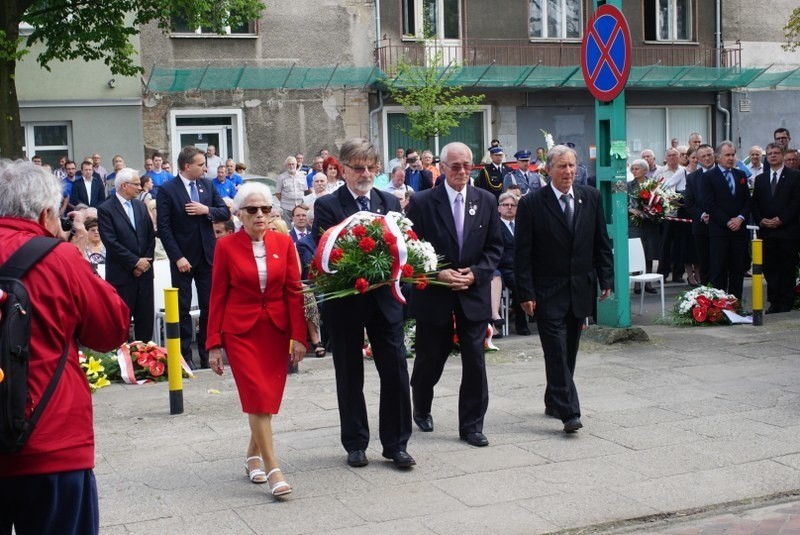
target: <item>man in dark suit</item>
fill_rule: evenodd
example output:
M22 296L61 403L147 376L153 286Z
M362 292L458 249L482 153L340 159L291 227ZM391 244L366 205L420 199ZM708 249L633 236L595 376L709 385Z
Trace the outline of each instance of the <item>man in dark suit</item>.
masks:
M576 151L562 145L552 147L547 157L546 170L551 180L550 185L521 199L516 220L516 236L515 259L517 288L526 314L535 315L544 354L547 384L544 396L545 414L561 419L566 433L573 433L582 427L579 401L574 379L574 371L584 318L592 314L598 283L601 289L600 301L606 299L613 289L613 257L599 192L595 189L574 184L577 167Z
M736 167L736 153L734 145L729 141L724 141L717 146L716 153L717 164L704 175L703 207L709 218L709 243L710 265L709 281L712 286L742 299L744 273L748 268L748 260L749 232L745 226L750 214L750 194L745 174Z
M498 199L503 190L504 177L514 170L512 168L503 164L504 154L503 148L499 147L492 147L489 151L492 162L484 167L480 172L474 183L475 187L485 190L491 193Z
M153 340L154 313L154 282L152 266L155 243L155 232L146 205L136 198L141 189L140 179L136 169L124 168L115 173L115 193L98 207L98 222L101 239L106 249L106 279L116 290L128 306L133 317L135 339L147 342Z
M403 309L401 303L394 298L388 285L362 294L326 301L321 308L322 319L330 334L336 378L342 445L348 453L347 464L358 468L368 464L366 453L370 438L366 407L363 393L364 367L362 354L365 328L372 345L374 360L380 379L379 434L384 456L400 468L408 468L417 463L406 451L407 443L411 435L411 413L409 385L403 334ZM374 177L378 169L378 155L374 146L365 139L351 139L341 147L340 160L344 166L344 185L331 194L320 197L315 201L312 237L318 241L324 231L333 227L361 210L385 215L388 211L400 212L400 202L390 193L373 188Z
M70 203L73 207L79 204L84 204L91 207L97 207L106 199L105 187L102 179L94 173L93 166L91 161L81 163L81 175L77 176L72 184L70 195Z
M503 284L509 291L511 300L511 307L515 313L515 327L517 335L527 336L531 334L528 324L528 317L521 307L516 288L516 281L514 265L515 238L516 224L515 220L517 211L518 199L512 192L505 192L500 196L498 209L500 213L503 245L503 249L498 268L501 273Z
M684 193L684 205L692 220L691 229L698 262L700 269L700 284L709 284L709 252L708 221L709 217L703 206L705 173L715 165L714 148L707 144L701 144L696 152L698 163L697 169L686 177L686 187Z
M188 364L192 366L191 342L193 326L190 314L193 280L196 286L200 315L197 341L201 368L209 368L208 357L205 345L215 238L213 222L230 219L230 211L209 179L203 178L206 172L206 159L203 150L193 146L183 147L178 157L179 175L166 182L160 187L157 210L158 233L170 262L172 283L179 291L179 301L181 344L181 353Z
M405 170L405 185L410 187L413 191L418 192L433 187L433 180L431 172L423 168L422 162L415 148L410 148L407 153L406 160L408 166Z
M784 147L776 143L769 143L765 150L770 170L757 176L755 180L752 202L753 219L759 227L759 233L763 241L763 270L767 285L767 294L770 305L766 313L778 313L791 311L794 305L795 269L798 251L798 216L800 212L800 173L783 165Z
M502 238L496 202L493 196L469 185L473 154L466 144L455 142L446 145L441 152L441 162L445 177L444 184L426 192L413 194L409 203L406 216L413 221L415 231L420 238L429 241L447 266L437 274L437 280L445 285L431 285L422 290L413 288L410 302L410 313L416 320L416 357L411 381L415 421L422 431L433 431L431 411L434 391L452 347L454 317L459 341L462 365L462 379L459 397L459 436L472 446L488 446L488 440L483 433L484 416L488 406L488 385L485 367L484 348L487 327L492 317L490 282L499 262L502 251Z
M304 204L298 204L291 211L293 228L289 232L289 234L295 244L301 239L310 233L310 229L308 226L308 215L309 207Z

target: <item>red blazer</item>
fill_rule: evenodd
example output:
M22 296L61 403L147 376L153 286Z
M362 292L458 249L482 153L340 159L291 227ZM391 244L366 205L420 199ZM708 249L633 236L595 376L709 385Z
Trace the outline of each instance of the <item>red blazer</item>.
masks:
M206 346L209 350L222 345L222 332L241 334L251 330L259 317L265 316L280 330L286 332L292 339L306 343L306 327L301 288L299 262L294 244L289 236L268 230L264 236L267 258L267 283L263 293L260 288L256 264L249 235L242 230L234 234L221 238L217 242L212 272L212 282Z

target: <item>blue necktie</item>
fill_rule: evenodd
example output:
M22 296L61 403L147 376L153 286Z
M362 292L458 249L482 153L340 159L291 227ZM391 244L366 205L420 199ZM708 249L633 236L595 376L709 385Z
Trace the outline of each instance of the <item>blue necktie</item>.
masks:
M734 180L732 174L730 170L728 170L726 174L727 179L730 190L732 195L735 195L735 185Z
M197 191L197 187L194 180L193 180L191 181L190 182L190 200L193 202L199 202L199 196Z
M131 202L129 201L124 202L126 210L129 219L135 231L136 228L134 215Z
M369 211L369 201L367 197L365 196L361 196L357 197L357 202L360 208L360 210L365 211Z

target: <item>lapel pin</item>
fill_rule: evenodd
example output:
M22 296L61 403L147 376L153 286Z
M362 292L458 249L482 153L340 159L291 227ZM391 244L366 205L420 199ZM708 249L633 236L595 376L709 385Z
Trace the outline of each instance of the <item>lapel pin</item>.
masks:
M469 210L469 214L470 216L474 216L476 214L476 210L474 206L471 206Z
M578 199L578 204L582 204L582 199Z

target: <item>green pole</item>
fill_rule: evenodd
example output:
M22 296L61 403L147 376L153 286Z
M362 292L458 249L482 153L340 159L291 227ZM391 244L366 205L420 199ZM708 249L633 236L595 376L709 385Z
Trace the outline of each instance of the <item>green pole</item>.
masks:
M628 223L627 200L626 165L627 158L625 148L627 144L625 93L624 89L615 99L609 102L595 101L596 158L597 182L601 195L610 238L614 249L615 291L607 300L598 302L597 309L597 320L599 325L610 327L627 327L631 326L630 311L630 298L628 274ZM622 0L594 0L595 10L606 3L622 11Z

